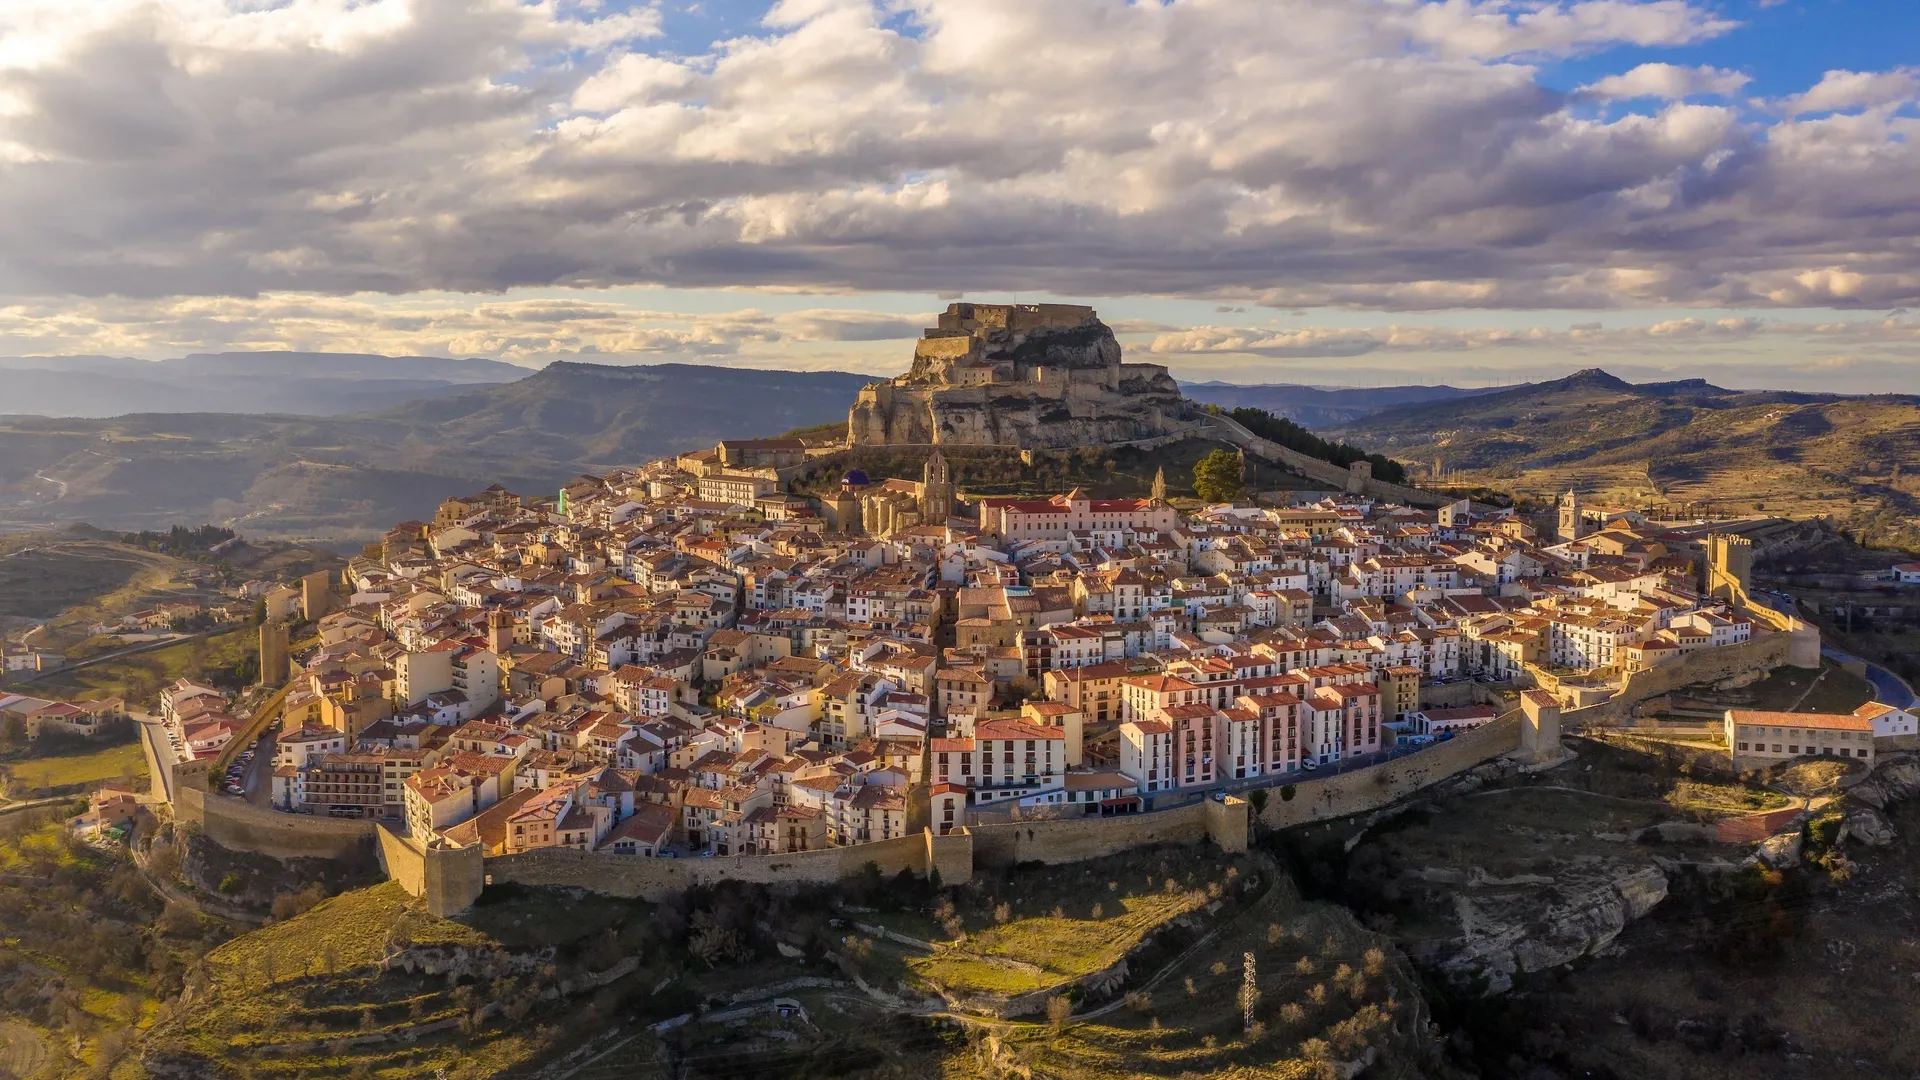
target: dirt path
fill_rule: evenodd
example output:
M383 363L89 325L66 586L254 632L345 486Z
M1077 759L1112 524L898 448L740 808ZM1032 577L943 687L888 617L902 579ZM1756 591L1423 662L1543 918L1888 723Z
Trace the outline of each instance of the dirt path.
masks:
M8 1021L0 1021L0 1073L28 1080L47 1066L50 1056L44 1041L37 1031L25 1025Z

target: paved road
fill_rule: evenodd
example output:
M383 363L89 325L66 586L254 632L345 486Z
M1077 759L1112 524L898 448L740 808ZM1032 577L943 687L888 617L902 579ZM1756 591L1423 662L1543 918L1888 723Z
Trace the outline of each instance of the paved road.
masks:
M89 658L81 661L14 680L19 684L29 683L41 678L65 673L143 653L226 632L236 628L233 624L198 632L169 637L143 643L133 647Z
M249 763L243 777L244 789L248 802L258 807L270 807L272 796L273 759L275 754L275 738L271 727L258 739L254 747L255 756Z
M1875 700L1894 708L1907 709L1916 703L1916 695L1912 688L1897 675L1881 666L1854 656L1834 647L1823 645L1822 651L1823 655L1838 662L1857 662L1865 665L1867 677L1875 691Z

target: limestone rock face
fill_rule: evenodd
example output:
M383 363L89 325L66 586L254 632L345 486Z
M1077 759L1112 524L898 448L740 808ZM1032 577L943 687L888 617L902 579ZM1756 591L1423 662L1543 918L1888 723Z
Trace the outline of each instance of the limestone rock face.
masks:
M917 344L912 367L904 377L864 387L849 414L849 445L994 445L1038 449L1109 445L1165 435L1194 423L1199 413L1162 365L1124 363L1117 339L1091 308L1066 305L994 305L957 303L951 306Z
M1801 859L1804 833L1796 828L1769 837L1760 843L1755 852L1755 859L1774 869L1785 869L1798 865Z
M1462 894L1458 899L1462 936L1451 944L1438 965L1441 971L1462 982L1479 982L1490 995L1509 991L1515 975L1548 969L1605 949L1632 920L1642 917L1668 895L1668 880L1658 868L1599 867L1597 872L1572 869L1556 877L1554 892L1561 900L1542 912L1531 894L1516 895L1511 902Z
M1858 807L1848 811L1845 818L1845 827L1848 838L1868 846L1877 847L1890 845L1896 837L1894 828L1881 813L1869 807Z
M1846 793L1849 798L1877 809L1884 810L1890 805L1920 795L1920 761L1905 755L1897 758L1886 757L1877 762L1873 772L1867 779L1849 788Z

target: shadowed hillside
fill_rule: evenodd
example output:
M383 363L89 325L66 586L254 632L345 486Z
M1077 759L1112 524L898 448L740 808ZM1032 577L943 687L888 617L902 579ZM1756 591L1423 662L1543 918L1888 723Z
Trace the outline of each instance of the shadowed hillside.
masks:
M519 381L368 413L326 418L200 414L135 414L105 420L0 416L0 530L82 520L113 528L137 528L183 521L211 521L256 535L313 538L364 536L404 519L429 514L441 499L498 481L522 491L542 491L579 472L635 463L730 436L778 431L841 419L866 376L842 373L763 372L688 365L620 367L560 362Z
M1313 429L1337 428L1394 406L1449 401L1496 392L1486 389L1415 385L1387 387L1322 388L1295 384L1266 384L1246 385L1218 382L1182 383L1182 392L1194 400L1228 409L1257 408Z
M100 356L0 357L0 377L6 388L0 412L62 417L110 417L134 412L295 414L316 416L344 414L463 391L471 387L509 382L526 377L530 370L491 360L270 351L196 354L160 361Z
M1793 516L1830 515L1870 543L1919 546L1920 480L1901 465L1920 459L1920 398L1901 395L1850 397L1793 392L1729 390L1698 380L1633 385L1595 368L1561 379L1459 400L1387 408L1332 433L1406 461L1443 466L1451 482L1496 484L1525 494L1550 495L1570 488L1628 505L1686 507L1699 512L1747 513L1758 509Z

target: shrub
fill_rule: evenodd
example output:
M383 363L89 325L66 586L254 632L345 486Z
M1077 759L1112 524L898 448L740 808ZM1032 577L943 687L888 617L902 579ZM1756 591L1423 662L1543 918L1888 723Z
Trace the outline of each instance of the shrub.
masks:
M1051 998L1047 1005L1047 1016L1055 1034L1060 1032L1071 1015L1072 1009L1072 1002L1063 995Z

